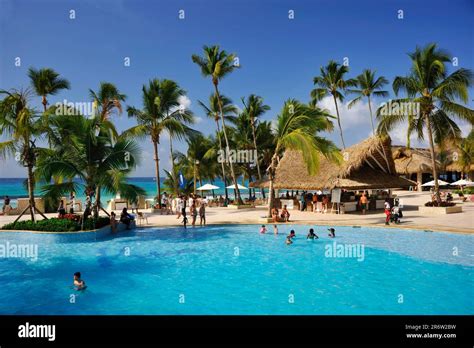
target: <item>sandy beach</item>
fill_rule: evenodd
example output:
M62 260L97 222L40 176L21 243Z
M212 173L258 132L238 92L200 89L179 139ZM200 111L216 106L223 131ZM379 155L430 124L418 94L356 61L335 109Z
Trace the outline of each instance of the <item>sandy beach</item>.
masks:
M462 204L463 212L454 214L426 216L418 212L418 207L430 199L429 192L395 191L394 194L404 201L403 217L400 224L392 224L388 226L384 225L385 217L384 212L380 210L363 215L359 212L342 214L326 214L294 210L290 210L291 216L290 224L306 224L340 226L361 226L399 228L440 231L463 233L474 233L474 202L457 203ZM258 224L265 223L263 218L266 214L267 208L263 206L257 206L256 208L239 210L221 207L208 207L206 210L207 224ZM148 210L142 210L147 217L148 223L139 224L140 227L167 226L179 226L182 219L177 220L176 215L163 215L156 213L152 213ZM0 216L0 226L13 221L18 216ZM25 214L20 220L29 220L29 215ZM54 217L58 214L45 214L49 217Z

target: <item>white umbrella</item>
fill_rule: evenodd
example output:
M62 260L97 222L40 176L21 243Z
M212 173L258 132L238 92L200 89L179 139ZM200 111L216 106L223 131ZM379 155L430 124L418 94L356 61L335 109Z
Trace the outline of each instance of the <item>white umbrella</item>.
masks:
M237 184L238 189L241 190L247 190L249 189L239 184ZM235 185L231 185L229 186L225 187L228 189L235 189Z
M219 189L219 187L211 184L206 184L202 186L196 189L196 190L203 191L214 190Z
M430 181L420 186L426 187L430 187L435 186L434 181L433 179L432 181ZM448 183L442 180L438 179L438 185L441 186L449 185Z
M468 180L462 179L460 180L459 180L450 184L452 186L470 186L474 185L474 182Z

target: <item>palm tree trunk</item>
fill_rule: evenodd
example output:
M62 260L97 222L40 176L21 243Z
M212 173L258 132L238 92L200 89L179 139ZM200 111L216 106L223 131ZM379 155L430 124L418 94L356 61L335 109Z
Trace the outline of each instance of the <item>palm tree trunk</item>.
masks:
M213 198L215 198L215 190L213 189L211 190ZM211 177L210 182L212 184L214 184L214 181Z
M271 213L273 206L275 197L274 196L274 176L276 165L276 152L277 154L276 150L275 153L273 157L272 158L270 167L269 172L270 179L269 194L269 199L267 215L268 218L272 218Z
M337 116L337 120L340 133L341 140L343 148L343 149L347 148L345 147L345 143L344 141L342 128L340 118L337 101L336 97L333 93L333 97L336 109Z
M426 114L424 116L428 132L431 159L432 167L432 172L434 180L434 184L435 184L434 188L437 201L440 202L439 185L438 180L438 176L436 164L435 150L432 130L428 113L424 113Z
M368 103L370 115L371 123L373 134L374 136L375 134L375 129L374 125L373 116L371 105L371 101L370 96L366 97L368 98Z
M31 221L35 222L35 208L34 188L34 184L33 165L30 163L28 163L28 193L29 197L30 213Z
M196 195L196 180L197 172L196 174L197 169L196 168L196 163L194 159L193 161L193 194Z
M411 140L410 138L412 129L412 116L410 115L408 115L408 124L407 133L406 142L406 146L409 150L411 147Z
M94 218L97 219L98 219L100 211L101 191L101 189L99 185L97 185L96 190L96 200L94 210Z
M225 172L225 168L224 161L221 161L222 176L224 184L225 193L225 197L227 201L228 199L228 193L226 177ZM218 120L216 118L217 134L219 144L219 148L222 154L223 149L222 148L222 143L220 133L220 128Z
M258 179L260 181L262 180L259 163L258 154L258 150L257 146L256 137L255 122L254 118L251 119L251 123L253 138L254 146L256 153L256 163L257 167ZM261 190L263 198L265 198L265 194L263 189ZM255 193L255 188L254 191Z
M161 190L160 185L159 166L158 147L158 142L154 140L152 140L153 142L154 152L155 168L155 172L157 191L158 205L161 210Z
M43 95L42 98L42 103L44 110L45 113L47 110L47 100L45 95Z
M226 144L226 151L229 152L230 148L226 130L225 121L223 113L222 104L220 97L219 91L218 90L217 83L214 84L215 90L215 92L218 99L219 109L221 115L221 119L222 123L224 136ZM243 204L237 184L237 182L232 161L230 161L229 164L231 171L232 178L236 192L237 200L238 204Z
M172 166L171 175L172 173L173 182L174 188L173 186L174 192L177 196L179 192L177 185L177 182L175 174L175 166L173 153L172 134L170 134L170 158Z

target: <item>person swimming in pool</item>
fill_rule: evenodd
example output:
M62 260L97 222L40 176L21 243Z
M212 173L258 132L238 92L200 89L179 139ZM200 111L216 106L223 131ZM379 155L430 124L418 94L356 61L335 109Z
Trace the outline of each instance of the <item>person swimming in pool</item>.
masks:
M291 238L295 238L296 234L295 236L295 231L293 230L291 230L289 235L287 236Z
M275 235L279 234L278 233L278 228L276 224L274 224L273 229Z
M292 242L291 238L289 234L286 238L286 245L290 245L293 244L293 240Z
M262 225L260 231L261 234L265 234L267 230L265 226L266 225Z
M318 239L320 238L314 233L314 229L312 227L309 231L308 236L307 234L307 239L313 239L311 240Z
M331 238L335 238L335 229L333 228L329 228L328 231L331 232L327 235Z
M85 283L81 278L81 273L79 272L75 272L74 275L74 282L73 280L74 285L76 288L76 290L83 290L87 287L85 284Z

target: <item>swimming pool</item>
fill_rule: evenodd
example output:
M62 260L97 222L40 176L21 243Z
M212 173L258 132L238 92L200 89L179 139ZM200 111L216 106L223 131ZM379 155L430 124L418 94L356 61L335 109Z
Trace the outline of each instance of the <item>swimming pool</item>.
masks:
M266 235L258 234L258 225L218 225L202 228L143 228L122 236L96 240L59 238L52 235L17 233L0 233L0 245L17 245L29 243L38 245L38 258L0 258L0 314L360 314L474 314L473 298L474 236L459 234L392 229L336 227L336 239L329 239L325 227L315 227L320 240L306 241L306 231L312 226L292 225L280 225L278 235L274 235L271 227ZM89 288L81 292L71 288L72 274L80 270ZM285 238L290 229L296 229L296 238L291 246L285 245ZM346 252L337 253L340 244Z

